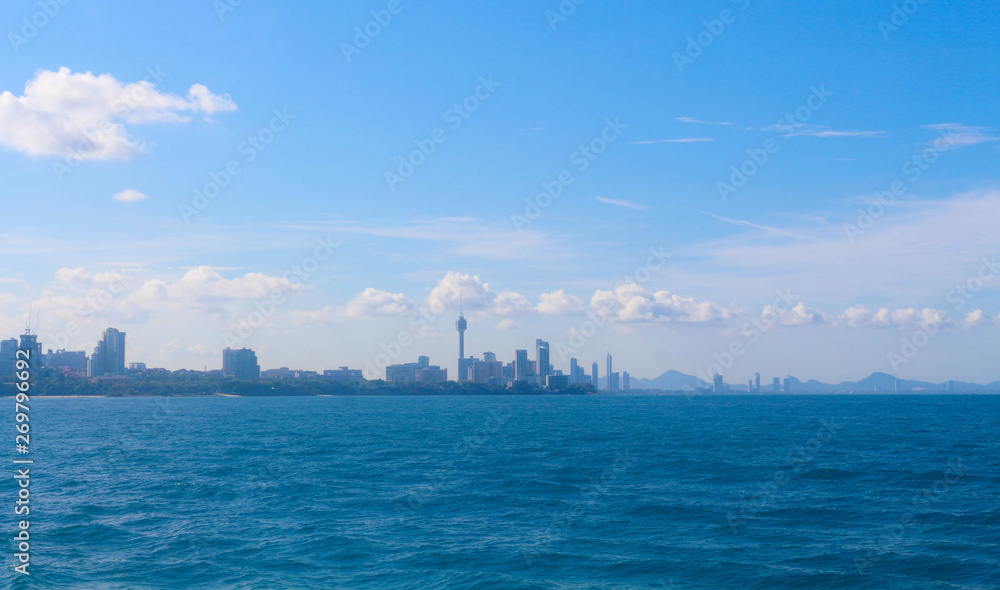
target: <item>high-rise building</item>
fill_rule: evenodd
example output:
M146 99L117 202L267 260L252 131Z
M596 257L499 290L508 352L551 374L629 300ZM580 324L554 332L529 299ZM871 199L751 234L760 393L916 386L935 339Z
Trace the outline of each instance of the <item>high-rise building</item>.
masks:
M776 393L780 393L781 387L780 380L778 377L774 377L773 380L772 387L773 385L773 393L778 394Z
M363 373L361 369L354 370L350 369L346 366L342 366L335 370L323 370L323 378L332 381L347 382L364 381Z
M461 382L471 380L470 373L471 372L473 365L479 360L472 356L458 359L458 373L457 380Z
M44 354L44 363L46 367L54 369L61 369L73 372L77 372L86 373L88 360L85 351L73 351L59 350L55 351L49 350Z
M125 343L126 333L110 327L103 333L102 338L96 346L88 364L88 376L93 378L107 376L119 376L125 374Z
M608 391L613 392L618 392L620 383L620 374L617 372L613 372L608 375Z
M606 363L607 363L607 391L614 391L617 389L612 387L612 383L611 376L613 372L612 356L609 351L607 355Z
M464 335L467 328L467 322L461 310L460 314L456 322L456 329L459 334L459 353L458 374L457 379L459 382L468 380L468 369L472 363L471 359L466 359L464 352Z
M527 350L516 350L514 363L515 375L514 379L518 381L529 381L532 377L532 373L529 361L528 360L528 354Z
M550 374L550 354L549 343L541 339L536 339L536 373L540 378L541 382L545 383L545 377Z
M476 360L471 367L471 380L478 383L500 384L504 381L503 368L503 363L497 360L495 353L485 351L483 360Z
M598 368L598 364L596 361L592 363L591 372L591 377L592 383L595 389L599 389Z
M575 357L570 359L570 364L569 383L572 384L578 383L578 370L579 368L578 361Z
M625 393L630 391L630 374L625 370L622 374L622 389Z
M18 341L14 339L0 341L0 377L12 377L15 375L16 359L16 352L18 348Z
M755 374L755 391L759 394L761 390L760 379L760 373L758 372L756 373Z
M788 376L784 380L784 393L787 394L791 393L791 380Z
M224 375L240 380L259 380L261 375L260 369L255 352L248 348L236 349L226 348L223 352L223 366L222 370Z
M36 370L44 367L44 361L41 344L38 340L37 335L33 334L28 329L20 338L19 349L24 350L29 352L28 362L31 369Z
M752 379L751 379L749 380L748 381L748 393L753 393L754 389L754 384Z
M713 377L713 392L718 394L723 393L724 387L723 376L717 373Z

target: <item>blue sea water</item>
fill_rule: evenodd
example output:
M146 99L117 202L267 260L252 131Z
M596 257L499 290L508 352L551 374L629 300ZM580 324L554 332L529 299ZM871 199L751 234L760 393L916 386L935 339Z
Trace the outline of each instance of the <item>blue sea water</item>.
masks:
M61 589L241 589L360 588L443 589L1000 589L1000 396L876 396L634 397L408 397L32 399L31 576L5 569L3 587ZM13 564L16 486L11 462L2 495L8 564ZM14 448L13 399L2 420Z

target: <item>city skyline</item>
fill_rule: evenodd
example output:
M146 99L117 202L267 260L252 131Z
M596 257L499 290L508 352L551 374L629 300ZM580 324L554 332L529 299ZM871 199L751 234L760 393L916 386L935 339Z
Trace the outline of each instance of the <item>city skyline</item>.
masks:
M997 13L989 7L924 5L902 26L892 29L893 2L804 10L744 2L641 7L642 19L618 7L586 4L562 21L546 15L552 8L520 2L495 7L402 5L389 24L363 48L353 44L378 7L361 2L282 7L244 2L221 14L194 0L149 8L138 24L132 4L102 0L88 11L69 3L23 44L8 38L9 67L0 73L0 166L8 196L0 252L0 333L16 334L36 309L31 325L55 349L89 350L105 325L117 325L149 364L171 368L220 365L224 348L252 348L279 366L362 365L405 332L425 355L453 360L454 288L462 290L468 328L495 350L526 349L542 333L561 364L560 345L574 347L590 314L612 303L618 308L579 345L577 358L603 361L606 350L628 359L630 375L652 377L669 367L694 375L719 363L735 375L807 374L831 383L881 371L912 380L990 382L1000 378L993 350L1000 327L999 183L995 173L1000 128L989 83L1000 71L997 61L954 59L955 47L991 56ZM269 27L296 32L290 44L219 53L218 47L242 47ZM39 6L26 3L4 23L16 37ZM135 53L93 42L95 31L116 30ZM824 31L821 41L807 45L785 31ZM743 351L730 363L719 362L735 345ZM719 30L721 9L734 17ZM962 27L933 27L960 18ZM490 39L466 33L487 28Z

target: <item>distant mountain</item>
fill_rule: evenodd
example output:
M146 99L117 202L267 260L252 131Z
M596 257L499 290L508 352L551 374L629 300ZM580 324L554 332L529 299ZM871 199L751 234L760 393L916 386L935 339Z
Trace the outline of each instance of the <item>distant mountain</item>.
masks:
M630 385L632 389L658 389L675 391L682 390L693 390L710 386L711 385L694 376L684 374L675 370L669 370L654 379L631 378Z
M897 391L897 378L892 375L880 372L876 372L858 381L845 381L838 384L829 384L814 380L804 382L793 376L787 376L792 393L831 393L838 392L873 393L877 392L886 393ZM631 389L636 390L648 389L672 391L705 389L713 386L696 377L673 370L669 370L654 379L631 378ZM921 381L898 379L898 392L921 392L944 393L947 385ZM958 393L975 393L1000 392L1000 380L985 385L953 381L954 391ZM746 382L738 384L726 383L729 392L747 392ZM762 393L772 393L772 387L770 381L761 385ZM605 389L607 383L606 378L602 378L600 388ZM781 385L784 392L784 378Z

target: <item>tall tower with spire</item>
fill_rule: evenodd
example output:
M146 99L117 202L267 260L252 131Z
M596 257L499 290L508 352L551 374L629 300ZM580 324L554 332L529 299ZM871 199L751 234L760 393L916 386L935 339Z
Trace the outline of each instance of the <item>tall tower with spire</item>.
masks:
M467 329L467 322L464 316L462 305L462 299L460 294L460 315L456 322L456 329L459 334L459 346L458 369L457 381L461 382L469 379L468 374L469 368L472 364L472 359L465 359L464 348L464 334Z
M462 308L462 300L460 294L460 315L456 322L456 329L459 333L459 359L463 359L465 357L464 352L464 334L467 329L467 322L464 316Z

